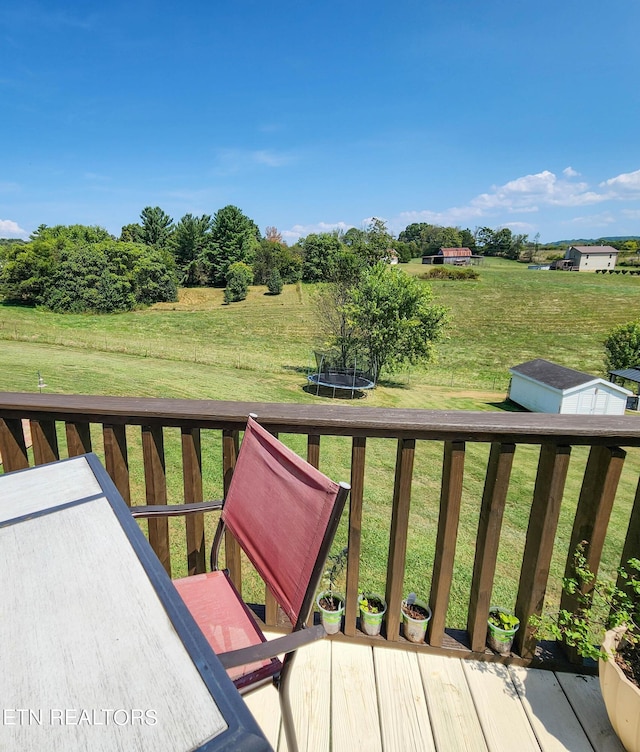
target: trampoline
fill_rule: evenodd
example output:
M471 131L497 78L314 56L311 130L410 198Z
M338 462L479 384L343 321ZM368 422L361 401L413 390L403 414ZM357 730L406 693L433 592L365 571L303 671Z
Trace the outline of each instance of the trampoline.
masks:
M352 399L356 392L364 392L375 387L375 382L366 372L358 371L355 362L353 368L340 368L335 366L324 353L315 353L317 365L317 371L307 376L308 381L316 386L316 396L318 395L321 387L332 389L334 398L337 390L350 391Z

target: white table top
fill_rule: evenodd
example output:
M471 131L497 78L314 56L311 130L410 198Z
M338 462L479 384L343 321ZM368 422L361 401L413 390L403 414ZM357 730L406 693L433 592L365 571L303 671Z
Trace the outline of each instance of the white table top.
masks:
M243 703L218 663L213 695L211 682L203 681L202 671L217 660L205 651L194 658L185 645L184 630L175 626L167 611L167 595L180 620L184 615L172 585L163 579L161 567L148 566L150 548L142 536L141 562L139 530L129 527L130 514L119 498L114 509L111 487L104 494L104 476L99 481L85 456L0 477L0 749L31 750L127 750L151 750L155 752L223 748L223 735L230 729L219 707L220 699L229 718L228 701ZM251 729L249 748L263 748Z

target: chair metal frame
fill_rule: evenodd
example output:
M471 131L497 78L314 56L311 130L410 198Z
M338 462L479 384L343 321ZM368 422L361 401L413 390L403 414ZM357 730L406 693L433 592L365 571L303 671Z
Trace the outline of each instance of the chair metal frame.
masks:
M326 562L350 489L349 484L340 482L309 581L306 587L299 612L291 633L247 647L223 653L216 653L225 669L251 664L255 662L277 658L281 653L285 656L282 663L274 662L274 668L269 674L248 685L236 682L239 691L244 694L252 691L272 680L278 691L282 714L283 726L290 752L297 752L298 748L288 687L297 648L327 636L322 624L312 626L308 624L313 609L315 597L323 574ZM224 501L209 501L187 504L132 507L131 512L134 518L149 518L180 516L208 511L224 510ZM221 571L218 566L219 551L227 528L221 514L212 545L210 559L211 571ZM284 447L275 437L270 436L270 440ZM244 604L241 598L236 592L238 599ZM230 489L234 486L232 477ZM256 622L257 629L261 633L260 628ZM250 419L257 417L250 414ZM304 463L297 455L297 460Z

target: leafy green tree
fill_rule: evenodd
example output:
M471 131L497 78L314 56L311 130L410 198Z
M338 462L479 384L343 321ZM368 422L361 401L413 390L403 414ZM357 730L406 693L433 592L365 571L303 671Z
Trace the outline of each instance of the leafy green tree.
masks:
M335 264L335 257L345 252L338 233L322 233L320 234L311 234L300 240L298 246L301 250L303 260L302 269L302 279L306 282L316 282L330 280Z
M173 229L173 219L160 208L161 207L145 207L142 211L140 216L141 220L141 241L147 245L159 248L163 248L167 246Z
M640 321L634 321L617 326L612 330L604 341L605 357L605 371L609 371L640 367Z
M476 240L474 234L468 229L460 230L460 247L465 247L470 249L474 254L476 251Z
M10 246L4 253L5 258L0 275L0 290L8 301L29 305L36 305L40 303L47 282L60 258L61 251L79 244L94 243L111 240L112 236L104 229L99 227L76 225L65 226L59 225L51 227L40 225L27 244Z
M302 271L302 255L298 246L290 247L275 241L264 238L260 243L254 254L253 268L255 284L267 284L269 276L273 270L277 270L284 284L296 283L301 277Z
M414 244L400 241L396 240L394 243L394 247L398 255L399 263L409 263L416 254L416 250Z
M0 291L7 301L27 305L36 305L43 291L45 281L55 265L57 254L56 250L48 244L43 244L36 248L33 244L28 244L23 248L16 247L7 249L0 274Z
M373 217L365 229L365 244L362 250L364 254L367 264L371 266L383 260L387 259L391 250L394 250L394 239L388 230L384 221L378 218Z
M226 303L235 302L243 300L247 297L249 285L251 284L253 277L251 267L242 262L235 262L228 267L226 282L227 282L224 292L224 300Z
M273 295L277 295L281 294L283 287L283 282L279 272L277 268L273 268L270 273L267 282L267 286L269 293Z
M454 227L444 227L437 225L426 223L413 223L400 233L399 238L400 241L414 244L417 251L416 255L432 255L437 254L441 247L462 247L462 236L460 230Z
M476 228L475 235L476 248L482 255L494 255L491 251L493 244L494 231L490 228L485 226L483 227Z
M357 285L352 288L349 301L346 305L348 319L354 328L353 342L364 354L376 378L384 368L392 371L407 363L414 364L431 360L435 355L435 343L442 337L447 317L447 309L434 303L430 287L399 269L380 263L364 271Z
M200 283L198 275L194 274L194 270L198 268L197 264L194 264L208 247L211 239L212 218L208 214L198 217L188 213L177 223L169 241L169 248L174 256L178 274L182 284L186 286L192 286Z
M237 262L251 264L261 238L259 229L256 224L237 207L229 205L216 212L212 223L210 247L206 255L206 260L209 265L209 283L215 285L222 285L226 283L227 272L231 265Z
M69 312L76 313L84 312L107 313L130 310L137 306L176 299L176 288L174 278L160 251L145 246L111 240L92 244L78 244L65 248L61 253L55 268L46 281L39 303L50 310L61 313Z
M142 235L143 229L140 224L133 223L124 226L121 228L120 241L125 242L142 243L143 241Z
M172 259L163 252L144 245L117 241L103 228L73 225L71 226L39 227L28 244L16 249L4 264L0 276L0 288L7 299L30 305L40 305L59 312L74 311L110 312L130 309L138 305L176 299L176 291Z

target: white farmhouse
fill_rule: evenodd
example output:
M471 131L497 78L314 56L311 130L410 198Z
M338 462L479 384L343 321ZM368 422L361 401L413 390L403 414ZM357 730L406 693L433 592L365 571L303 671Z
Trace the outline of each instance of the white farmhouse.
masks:
M632 396L632 392L618 385L597 377L552 363L543 359L535 359L510 368L512 377L508 395L512 401L533 412L569 414L624 415L628 396Z
M573 262L572 269L580 271L590 271L614 269L616 264L618 250L610 246L571 246L565 253L565 259L569 259Z

